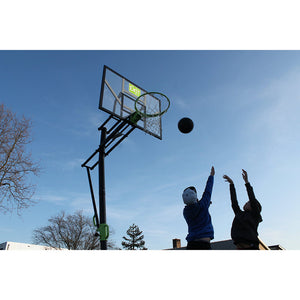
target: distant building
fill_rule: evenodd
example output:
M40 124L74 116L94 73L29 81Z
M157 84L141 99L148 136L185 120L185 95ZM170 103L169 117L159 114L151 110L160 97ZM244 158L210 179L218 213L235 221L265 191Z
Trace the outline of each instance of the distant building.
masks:
M66 250L64 249L59 249L47 246L38 245L22 243L14 242L9 242L9 241L0 244L0 250Z
M230 238L229 240L225 240L221 241L211 242L211 246L212 250L236 250L236 248L232 240ZM261 240L259 238L260 243L259 244L259 250L284 250L286 249L279 245L268 246ZM174 239L172 240L173 246L173 248L167 249L164 250L186 250L186 247L181 247L181 240L179 239Z
M271 250L286 250L286 249L282 247L282 246L278 244L279 245L275 245L269 246L270 251Z

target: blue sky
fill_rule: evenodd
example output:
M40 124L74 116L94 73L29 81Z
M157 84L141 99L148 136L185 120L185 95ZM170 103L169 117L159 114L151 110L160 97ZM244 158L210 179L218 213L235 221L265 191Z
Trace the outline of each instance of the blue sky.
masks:
M189 185L197 186L198 194L202 194L211 166L215 167L216 172L212 198L213 203L210 210L215 231L215 241L229 239L233 213L230 205L229 188L222 178L223 174L229 175L235 182L239 203L245 203L247 196L241 173L242 168L248 171L249 180L262 207L263 222L259 226L259 237L268 245L279 244L288 249L300 249L299 233L300 229L299 213L300 199L298 187L299 177L299 143L300 51L103 51L0 51L0 102L20 116L24 115L33 121L33 141L29 148L35 161L39 161L42 168L40 176L33 179L37 186L35 197L38 203L22 212L20 217L16 213L0 215L0 242L9 241L32 243L32 230L47 224L47 219L64 209L69 213L80 210L92 217L93 213L86 172L81 165L99 145L99 133L97 129L109 115L98 109L102 69L105 64L147 90L156 90L164 93L171 99L171 108L163 117L163 140L159 140L138 130L134 130L129 137L106 158L106 180L107 222L115 232L111 237L119 247L128 227L134 223L143 231L147 247L154 250L172 247L172 238L180 238L184 246L187 227L182 215L183 205L181 197L182 190ZM179 133L176 123L183 117L190 117L194 122L194 130L186 135ZM93 176L95 188L97 178Z

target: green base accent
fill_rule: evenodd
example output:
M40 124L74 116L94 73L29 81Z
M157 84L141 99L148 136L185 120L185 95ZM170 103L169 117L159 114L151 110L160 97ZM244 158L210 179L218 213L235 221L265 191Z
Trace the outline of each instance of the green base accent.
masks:
M108 225L103 223L98 226L100 227L95 230L99 233L100 237L100 241L106 241L108 239L109 235L109 227ZM97 226L96 221L96 217L94 214L93 218L93 222L95 227Z
M100 224L99 228L96 230L99 232L100 236L100 241L106 241L108 239L109 235L109 226L106 224Z

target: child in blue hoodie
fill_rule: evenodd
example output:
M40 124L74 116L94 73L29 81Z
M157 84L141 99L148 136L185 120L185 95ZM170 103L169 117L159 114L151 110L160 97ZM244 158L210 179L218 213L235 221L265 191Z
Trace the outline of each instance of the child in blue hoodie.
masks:
M183 211L183 215L187 223L188 227L188 234L186 238L187 242L187 250L210 250L211 248L210 242L214 237L214 231L211 220L211 217L208 210L211 203L211 197L214 179L215 170L212 166L210 175L208 178L204 192L200 200L198 200L197 196L197 192L194 186L186 188L183 192L182 196L183 200L186 205Z

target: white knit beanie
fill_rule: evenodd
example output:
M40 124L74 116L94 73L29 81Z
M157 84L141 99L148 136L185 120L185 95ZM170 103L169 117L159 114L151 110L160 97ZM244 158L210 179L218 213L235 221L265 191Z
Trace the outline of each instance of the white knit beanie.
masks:
M183 195L182 193L183 202L187 205L193 204L197 202L197 193L193 190L189 188L188 187L185 191L184 189Z

